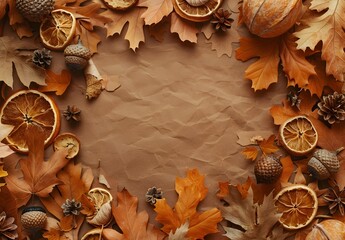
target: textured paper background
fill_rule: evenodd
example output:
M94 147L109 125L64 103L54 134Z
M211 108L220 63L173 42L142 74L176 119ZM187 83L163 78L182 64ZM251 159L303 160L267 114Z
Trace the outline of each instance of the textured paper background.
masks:
M109 182L113 185L112 193L125 187L134 195L139 197L139 210L147 209L152 223L155 215L151 206L145 203L144 196L148 188L154 186L161 187L171 206L175 203L174 181L176 176L185 177L186 170L190 168L198 168L200 172L206 176L206 183L210 193L201 206L200 210L217 206L219 202L215 196L218 186L218 181L230 180L234 184L245 180L248 175L253 175L253 165L240 154L242 148L238 143L237 132L248 136L247 131L257 132L262 131L272 132L276 131L268 111L272 104L279 103L285 94L285 82L281 81L270 88L269 92L254 93L250 87L250 81L243 80L244 72L249 63L245 63L223 56L219 58L200 35L198 44L181 43L175 34L169 34L162 44L150 38L136 53L127 49L128 43L120 38L111 38L103 41L99 48L99 53L92 58L103 75L107 77L118 77L122 87L113 93L103 92L98 99L90 102L82 95L86 85L81 75L75 74L72 82L66 93L61 97L55 97L61 110L66 109L67 105L77 105L82 111L82 121L75 125L62 118L61 132L72 132L81 139L82 149L76 160L93 169L96 176L99 160ZM60 72L65 66L60 54L55 54L53 70ZM208 239L220 239L214 236Z

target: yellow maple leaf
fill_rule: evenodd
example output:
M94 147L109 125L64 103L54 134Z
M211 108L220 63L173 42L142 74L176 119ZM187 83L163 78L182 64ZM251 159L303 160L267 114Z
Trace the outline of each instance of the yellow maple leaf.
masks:
M342 0L312 0L308 11L304 14L301 20L303 24L302 29L294 34L300 39L297 40L298 48L305 51L309 48L314 50L317 44L322 40L322 59L326 61L326 70L327 74L331 74L338 80L345 81L345 54L344 50L345 46L345 34L344 30L345 26L345 21L343 17L345 10L345 2Z
M186 178L177 178L176 180L175 189L179 196L174 208L171 208L166 201L166 199L161 199L157 200L154 210L157 212L156 220L162 224L163 224L162 230L166 233L173 233L184 224L188 221L189 225L188 231L186 235L188 239L203 239L208 234L218 232L217 225L222 219L221 213L216 207L203 212L198 212L197 209L198 204L205 198L208 190L204 185L204 177L195 169L188 171Z

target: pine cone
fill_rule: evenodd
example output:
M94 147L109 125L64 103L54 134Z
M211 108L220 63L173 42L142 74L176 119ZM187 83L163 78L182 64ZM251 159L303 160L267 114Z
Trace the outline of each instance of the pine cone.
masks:
M298 110L299 109L300 109L301 98L299 98L299 95L301 91L301 89L297 88L293 88L287 95L287 99L290 103L292 107L296 106Z
M149 188L145 196L146 198L146 202L151 203L149 204L154 205L156 203L157 199L162 199L163 193L161 189L162 188L151 187L153 188Z
M231 25L234 20L235 19L230 18L231 14L228 10L223 10L225 9L219 8L213 15L213 20L211 20L211 23L215 25L214 26L216 30L220 30L220 29L225 32L226 30L231 28Z
M17 225L13 223L15 221L14 217L7 217L5 212L4 211L0 213L0 239L3 240L13 240L18 238L17 227Z
M47 68L49 67L52 61L52 56L50 55L50 51L44 48L40 50L39 49L34 51L33 53L32 62L36 65L40 67Z
M77 202L75 199L69 200L71 199L66 199L65 203L63 203L61 207L65 216L72 215L79 215L82 206L81 202Z
M326 96L323 96L322 100L318 104L318 109L319 107L318 114L326 121L330 124L334 124L335 122L339 122L345 120L345 94L341 94L336 92L333 93Z
M63 116L67 119L65 120L69 120L72 119L76 121L80 121L80 117L81 111L80 109L73 105L74 106L70 106L68 105L66 110L63 111Z

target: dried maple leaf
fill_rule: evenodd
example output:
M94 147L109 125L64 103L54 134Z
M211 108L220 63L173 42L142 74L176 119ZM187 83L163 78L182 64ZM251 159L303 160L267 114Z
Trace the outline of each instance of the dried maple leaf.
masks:
M161 199L157 200L154 210L157 212L156 220L164 225L161 230L168 234L173 233L184 224L188 221L189 223L189 227L187 235L187 238L194 239L204 239L205 236L209 234L218 232L217 225L222 219L220 211L216 208L211 209L203 212L197 212L197 206L206 196L208 190L204 185L204 177L195 169L187 171L187 177L182 179L178 177L176 180L175 189L179 196L174 208L172 208L167 204L166 199Z
M24 41L20 41L18 38L5 36L0 38L0 51L2 54L0 61L0 68L1 76L0 81L4 81L6 85L12 88L13 86L13 64L14 64L16 71L21 82L27 87L29 87L30 83L33 82L37 83L39 85L45 85L45 72L43 68L38 67L32 63L29 59L31 60L31 54L27 54L24 50L32 50L36 48L30 43Z
M170 232L168 238L168 240L185 240L190 238L187 238L187 234L189 229L189 222L187 221L178 228L176 230L174 233Z
M14 153L14 152L8 145L1 143L0 144L0 159L3 158L4 158Z
M56 95L61 95L65 92L71 81L71 75L69 71L64 69L65 70L62 70L60 75L53 72L49 70L46 71L46 86L43 86L38 89L39 91L44 92L55 92Z
M54 187L62 182L55 175L70 161L64 157L67 155L67 149L54 152L54 154L46 161L44 161L44 138L43 134L37 131L30 134L27 139L29 154L27 158L19 160L20 169L8 169L9 175L6 180L8 187L14 196L15 196L18 208L26 204L33 195L43 198L48 196L52 192Z
M273 227L277 222L279 218L273 203L273 193L271 193L266 197L264 199L261 205L253 202L253 192L251 188L248 189L248 196L244 199L238 190L230 186L229 194L226 198L222 199L230 205L221 207L222 214L226 220L243 228L243 230L241 230L234 228L223 226L224 230L226 231L225 235L232 240L245 240L249 239L266 240L270 234Z
M276 146L275 141L276 138L275 135L271 135L267 140L265 139L261 141L258 142L258 144L260 148L264 154L271 154L276 152L280 149Z
M109 10L104 13L103 15L113 20L112 22L106 24L105 27L107 30L107 37L112 36L115 34L120 34L127 23L128 23L128 27L125 35L125 39L129 41L129 47L134 51L139 47L139 43L145 41L144 31L143 28L145 24L144 19L141 17L145 11L145 8L135 7L124 12L117 12ZM139 0L138 5L141 5L142 0Z
M278 79L279 52L279 38L263 39L256 37L250 38L240 38L240 47L236 51L236 58L242 61L246 61L254 57L259 57L259 59L248 67L245 72L245 78L252 81L252 87L255 91L258 90L267 89L272 83L276 83Z
M67 199L71 200L74 199L78 202L80 202L83 195L84 194L89 191L94 178L91 169L87 168L83 169L80 163L75 165L72 160L69 164L64 167L63 171L61 171L57 174L57 178L61 181L61 184L56 187L53 192L49 194L49 196L45 198L41 198L41 201L49 212L55 216L56 218L60 220L60 228L64 231L69 231L73 230L72 233L73 239L78 239L78 233L81 226L85 218L80 214L76 216L71 214L66 216L64 215L61 207L63 203L65 203Z
M132 195L125 189L121 190L123 191L117 193L117 200L118 204L116 207L112 206L112 212L115 219L118 225L122 231L122 234L112 229L104 229L103 233L103 237L107 240L118 240L135 239L162 240L165 236L164 234L152 225L147 223L149 219L148 212L144 211L137 213L138 202L138 198Z
M314 50L317 44L322 40L322 57L326 62L326 71L328 75L331 74L338 80L345 81L345 54L344 50L345 46L345 34L344 30L345 26L345 21L342 14L345 12L345 2L341 0L335 0L331 1L327 0L312 0L308 10L303 16L301 20L303 29L295 33L297 39L298 49L307 50L307 48Z
M316 75L314 67L311 63L307 61L305 57L304 52L296 48L297 44L295 42L296 38L292 35L287 35L283 38L282 38L280 50L280 56L284 72L286 73L289 79L288 85L292 85L293 86L297 85L300 87L305 87L309 84L308 80L310 76Z
M141 16L144 20L146 25L156 24L160 22L163 18L164 16L168 16L173 10L173 5L171 0L144 0L140 2L138 6L145 7L147 7L146 11Z
M4 0L0 1L0 21L6 15L7 5L8 7L8 12L9 22L12 27L20 38L25 37L30 37L34 34L33 33L30 26L28 21L24 19L22 15L17 11L15 4L16 1L12 0Z
M267 89L272 83L276 83L278 80L278 69L280 58L282 62L283 69L287 76L289 81L289 85L297 85L301 87L307 86L309 77L316 74L313 65L306 60L304 53L296 48L296 44L293 42L294 38L289 32L280 37L265 39L254 36L250 38L240 38L240 46L236 51L236 58L240 60L245 61L255 57L259 57L259 59L248 67L245 72L245 77L252 81L252 87L255 91L258 90Z
M184 20L180 17L174 12L171 15L171 25L170 29L171 33L177 33L181 41L188 41L194 43L198 42L197 41L197 34L199 31L195 23Z
M10 125L2 124L0 121L0 141L1 141L8 136L9 133L13 130L14 126Z
M258 153L259 153L257 148L252 146L248 146L250 147L247 147L241 152L246 158L247 159L254 161L255 161L258 155Z
M61 231L57 229L51 228L51 229L43 234L43 237L48 240L70 240L69 238L64 235Z

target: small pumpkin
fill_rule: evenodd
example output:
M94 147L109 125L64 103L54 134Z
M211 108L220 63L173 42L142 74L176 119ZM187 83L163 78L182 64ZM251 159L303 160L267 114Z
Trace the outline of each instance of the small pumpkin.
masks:
M243 20L247 26L250 32L261 37L265 38L269 38L278 36L284 33L292 27L298 19L302 10L302 1L300 0L243 0L242 12L243 16Z

